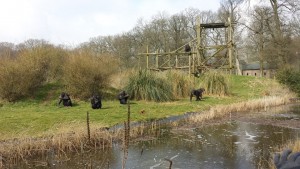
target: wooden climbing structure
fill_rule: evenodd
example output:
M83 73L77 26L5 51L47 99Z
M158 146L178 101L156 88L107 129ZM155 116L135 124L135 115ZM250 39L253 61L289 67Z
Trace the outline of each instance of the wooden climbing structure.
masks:
M198 18L196 38L185 44L177 49L173 51L166 52L160 53L157 51L150 53L147 46L146 53L140 53L139 56L145 56L146 60L146 65L147 69L159 71L163 70L174 69L184 69L189 71L189 75L195 74L196 76L210 69L220 69L231 70L235 69L233 62L234 57L233 55L234 51L233 32L233 25L229 17L228 22L222 23L215 23L201 24ZM219 28L226 30L224 31L225 37L225 44L204 45L203 39L207 38L205 32L206 29L221 29ZM185 46L189 44L192 50L186 53Z

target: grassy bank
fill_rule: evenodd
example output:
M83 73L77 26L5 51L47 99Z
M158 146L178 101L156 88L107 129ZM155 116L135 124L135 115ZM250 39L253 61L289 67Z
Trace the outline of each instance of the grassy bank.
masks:
M74 107L57 107L57 97L60 93L58 84L50 84L37 91L37 95L29 99L14 103L8 103L2 102L0 105L0 157L5 161L4 166L12 164L20 160L27 160L36 155L43 156L52 152L60 159L69 158L65 156L67 152L78 152L88 150L92 148L101 148L110 147L115 140L122 140L125 144L128 137L122 129L118 129L111 132L102 127L108 127L118 124L124 125L127 120L128 106L119 104L118 100L103 99L103 109L95 110L91 109L89 101L73 99ZM170 116L183 114L186 112L203 112L188 122L194 122L198 124L208 119L219 118L225 116L231 111L240 111L261 108L265 106L270 106L284 104L288 97L293 97L289 91L284 89L277 83L270 79L263 79L251 77L236 76L232 76L230 86L230 96L217 96L204 94L204 100L198 102L194 101L190 102L188 98L184 98L171 102L162 102L130 101L131 122L136 121L145 121L157 119ZM143 125L136 127L130 127L130 136L132 139L142 137L151 137L157 135L158 127L155 122L150 126ZM89 136L87 130L87 112L89 112L89 124L91 131ZM105 98L114 98L112 92L108 92ZM0 168L4 165L0 162Z
M92 110L88 101L81 101L73 99L75 107L57 107L57 100L59 93L57 85L48 85L39 91L37 97L14 103L1 103L0 112L0 139L3 140L15 138L20 138L53 135L64 132L73 131L86 125L86 112L90 111L90 121L93 126L98 127L109 127L116 124L123 124L127 116L127 106L120 105L117 100L103 100L103 108L99 110ZM262 97L268 95L283 95L287 93L279 84L270 79L262 79L253 77L237 76L232 76L230 88L231 95L226 97L212 96L208 96L204 94L204 101L196 102L197 101L190 102L188 98L183 98L173 102L166 102L162 103L139 101L131 101L131 121L142 121L161 118L176 115L183 114L186 112L199 112L208 109L217 105L225 105L244 101Z

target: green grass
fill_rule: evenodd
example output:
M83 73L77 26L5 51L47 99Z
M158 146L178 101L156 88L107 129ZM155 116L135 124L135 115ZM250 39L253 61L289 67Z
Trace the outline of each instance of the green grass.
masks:
M44 136L58 133L63 131L74 130L78 127L86 127L86 114L88 110L90 113L90 121L92 125L107 127L117 124L123 124L127 117L127 105L120 105L117 100L102 100L103 108L98 110L93 110L88 101L81 101L73 99L75 106L71 107L58 107L57 105L60 85L56 84L51 85L48 85L37 91L37 96L30 99L14 103L3 102L0 108L0 140L15 138ZM226 97L208 96L204 93L204 101L195 102L197 101L190 102L188 98L184 98L171 102L165 102L161 103L145 101L131 101L131 121L143 121L153 119L157 119L170 116L183 114L187 112L198 112L209 108L216 105L233 103L255 98L262 97L261 93L270 87L268 82L273 83L271 79L261 79L252 77L238 76L232 76L229 91L231 91L231 95ZM141 114L142 109L145 113Z

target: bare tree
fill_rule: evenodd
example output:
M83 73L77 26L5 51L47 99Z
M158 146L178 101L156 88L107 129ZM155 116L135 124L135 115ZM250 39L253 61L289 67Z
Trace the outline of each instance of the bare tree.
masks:
M218 11L218 16L221 20L226 21L227 21L229 17L230 19L233 24L232 23L233 28L233 32L232 32L234 36L233 39L233 44L235 47L233 53L235 60L235 64L237 69L237 73L240 74L241 74L240 66L239 61L238 52L238 48L236 44L239 44L237 43L241 42L241 32L239 32L235 25L236 22L237 24L240 20L241 18L240 9L240 5L245 1L243 0L222 0L220 4L220 7Z
M272 18L268 18L266 21L267 27L270 34L272 38L273 44L269 46L271 47L269 48L273 48L273 54L276 59L274 60L278 61L274 64L278 67L286 66L288 63L289 58L287 48L288 50L290 36L291 36L291 32L289 29L290 25L288 21L292 19L293 14L299 12L299 8L300 2L297 0L269 0L268 3L265 1L260 1L260 4L265 5L270 5L270 6L272 10Z
M15 46L13 43L3 42L1 42L0 45L0 58L14 58L16 57Z

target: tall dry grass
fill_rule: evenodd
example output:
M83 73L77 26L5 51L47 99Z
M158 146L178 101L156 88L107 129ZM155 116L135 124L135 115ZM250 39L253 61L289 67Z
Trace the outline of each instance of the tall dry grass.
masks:
M225 96L229 94L229 76L225 74L222 71L212 70L203 74L203 75L200 79L200 86L204 88L205 88L205 90L206 94L216 95Z
M112 87L116 89L123 89L125 88L127 83L128 83L129 78L134 72L135 74L135 70L133 69L127 69L125 70L119 70L115 72L115 73L111 75L113 76L110 76L110 87Z
M81 153L87 150L94 149L104 149L108 147L111 147L113 138L117 136L104 129L100 128L91 132L91 137L89 141L86 128L77 128L77 131L72 130L67 133L56 134L56 135L46 137L34 138L27 138L16 140L11 140L0 143L0 153L6 164L10 164L22 160L27 160L36 156L46 156L49 151L54 151L55 155L58 159L61 158L66 158L68 153L73 152ZM120 132L116 132L117 134Z
M169 82L171 82L173 91L173 94L176 99L182 98L184 97L188 97L190 93L192 87L191 84L189 76L185 73L181 71L175 70L171 70L166 73L166 77Z
M237 112L241 113L247 111L253 110L264 109L266 110L271 107L287 104L292 94L290 95L288 94L284 96L266 96L262 98L253 100L245 101L228 105L223 105L215 106L208 110L199 114L194 115L187 120L196 123L203 122L207 120L223 117L230 114L230 113Z
M137 139L146 135L150 138L154 138L158 136L159 126L155 123L148 124L144 123L138 126L127 128L131 131L124 132L124 128L116 128L109 130L96 124L90 124L91 131L89 140L87 131L86 124L82 124L72 125L65 128L61 128L61 132L54 135L49 135L44 137L34 138L30 138L7 140L4 142L0 142L0 157L3 159L0 164L4 168L13 164L16 164L21 161L26 161L36 157L37 156L43 157L49 159L49 155L52 153L54 161L62 161L69 158L70 153L82 153L86 151L95 150L104 150L112 147L113 142L122 142L125 136L129 138Z

